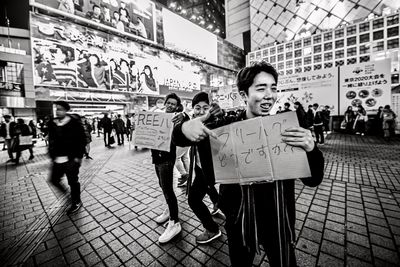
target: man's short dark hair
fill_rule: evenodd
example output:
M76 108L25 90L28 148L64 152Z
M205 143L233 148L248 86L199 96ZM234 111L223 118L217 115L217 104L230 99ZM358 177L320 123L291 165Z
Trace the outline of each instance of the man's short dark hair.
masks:
M100 9L101 9L99 5L95 4L94 4L92 8L93 11L96 7Z
M205 92L200 92L198 93L197 93L194 97L192 101L192 107L193 107L200 102L207 102L205 103L209 104L209 97L207 93Z
M4 119L11 119L11 116L9 115L4 115L4 117L3 115Z
M319 106L319 104L318 103L314 103L313 106L314 107L318 108Z
M285 108L286 106L289 107L290 107L290 103L286 102L287 103L284 103Z
M262 62L257 62L251 66L245 67L238 72L236 82L239 92L243 91L247 94L248 94L248 90L251 85L253 84L255 76L261 72L265 72L272 75L274 77L276 85L278 82L278 74L274 67L270 64L264 61L260 61Z
M55 101L54 104L57 105L61 106L67 111L71 110L70 109L70 105L66 102L64 101Z
M171 98L176 100L177 101L177 105L178 107L181 103L181 100L178 95L175 94L175 93L171 93L167 95L165 99L164 106L167 102L169 98L170 99Z

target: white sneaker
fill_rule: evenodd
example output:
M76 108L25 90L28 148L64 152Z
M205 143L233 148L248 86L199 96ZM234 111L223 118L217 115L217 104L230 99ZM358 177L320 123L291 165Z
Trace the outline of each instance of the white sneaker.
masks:
M168 220L170 216L169 211L168 209L165 209L163 213L157 217L156 216L155 220L158 224L162 224Z
M180 222L169 221L166 229L162 235L158 238L159 243L166 243L168 242L181 232L182 228L181 227Z

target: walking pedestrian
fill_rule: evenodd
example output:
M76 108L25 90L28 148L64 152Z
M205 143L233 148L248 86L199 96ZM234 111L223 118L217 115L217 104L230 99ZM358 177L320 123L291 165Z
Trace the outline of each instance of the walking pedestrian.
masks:
M99 129L100 127L103 131L104 141L105 147L111 147L110 140L111 135L112 131L112 122L110 118L108 118L108 114L106 113L105 113L103 118L100 120L99 125Z
M231 265L243 267L252 266L253 260L260 244L263 246L271 267L280 266L297 266L295 255L295 186L294 180L282 180L257 184L242 185L238 184L220 184L220 199L219 204L226 217L225 227L228 239L229 253ZM173 138L177 143L203 142L208 136L214 134L208 129L255 117L268 115L277 98L278 73L271 65L265 62L260 62L240 70L237 77L237 85L240 94L247 104L246 110L238 113L236 117L226 117L204 124L209 118L208 114L177 125L174 129ZM301 179L302 183L308 186L314 187L320 184L323 178L324 162L323 155L314 142L309 130L299 127L291 127L282 133L283 141L289 145L302 148L306 153L312 177Z
M320 145L324 145L324 141L323 124L323 119L321 111L318 111L319 105L320 104L314 103L313 106L314 114L313 127L316 139L316 142L320 144Z
M132 124L131 119L129 115L126 115L126 134L128 142L132 141Z
M57 101L54 103L56 106L56 118L49 123L49 153L52 160L52 166L50 182L58 188L63 188L60 184L61 178L65 173L71 190L71 199L72 203L68 213L69 214L77 212L82 205L79 179L78 175L81 164L82 158L85 152L86 138L82 124L79 120L72 116L67 114L70 109L70 105L64 101Z
M359 105L355 114L355 118L356 117L354 122L353 129L354 129L356 134L360 134L363 137L366 131L366 123L368 120L368 116L365 109L364 109L362 105Z
M126 130L125 129L125 123L122 119L120 114L118 114L117 119L115 119L113 123L113 127L115 130L117 136L118 144L119 145L123 145L124 143L124 135Z
M14 145L16 153L15 164L17 165L19 164L19 160L21 156L22 151L28 149L30 153L29 161L34 159L33 149L32 136L32 132L30 128L24 121L22 118L18 118L20 119L17 119L17 123L14 130L16 136L15 141L15 145ZM28 138L27 139L25 143L22 143L23 136L24 137Z
M4 139L4 141L7 147L7 153L8 151L9 160L6 162L10 162L14 161L13 151L13 147L15 140L16 135L15 133L15 129L16 123L13 121L11 121L11 116L9 115L4 115L3 117L5 121L5 122L1 124L0 133L0 134Z
M92 133L93 129L91 125L85 116L83 116L81 117L82 123L83 129L84 129L86 145L85 148L85 152L84 154L86 159L94 159L89 155L90 151L90 145L92 141Z
M308 125L307 115L301 103L297 101L294 103L294 107L296 111L297 116L299 120L299 124L301 128L302 127L306 129L308 129L310 125Z
M348 106L348 107L345 113L344 114L344 124L342 121L343 130L344 128L347 132L348 133L352 133L353 131L353 127L355 118L355 114L353 110L352 106Z
M381 116L383 124L382 127L382 128L384 132L384 139L388 141L390 140L391 135L394 135L395 129L395 119L397 116L390 107L390 105L385 105L384 110L383 108Z

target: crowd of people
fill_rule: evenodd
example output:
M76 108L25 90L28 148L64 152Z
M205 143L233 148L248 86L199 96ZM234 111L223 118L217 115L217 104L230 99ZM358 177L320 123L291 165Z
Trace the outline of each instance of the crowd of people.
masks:
M185 113L179 96L173 93L165 96L163 112L175 114L172 120L174 124L169 152L152 149L151 154L156 176L167 207L153 221L166 226L164 231L158 238L159 243L164 244L177 237L182 230L179 215L179 205L174 189L174 178L178 177L178 187L187 187L188 203L195 216L199 219L204 229L194 240L199 244L206 244L222 236L220 226L212 216L219 215L225 219L224 227L227 234L230 260L232 266L252 266L255 255L263 247L269 260L270 266L297 266L295 252L295 180L287 179L272 182L243 184L221 184L217 190L211 150L210 139L216 136L210 129L261 116L269 116L277 97L278 73L269 63L261 62L239 70L237 78L238 91L247 104L243 110L227 112L223 110L215 103L211 103L207 93L201 91L192 98L192 114ZM71 204L68 214L76 213L82 205L78 173L83 156L90 159L90 144L92 140L92 134L103 134L105 147L111 147L117 137L118 145L124 145L125 138L130 141L135 127L132 118L119 115L111 117L106 113L102 119L95 118L91 121L83 117L68 113L70 105L63 101L56 101L56 118L43 122L39 122L39 128L48 141L49 149L52 165L50 182L59 189L65 190L60 183L61 177L65 174L71 189ZM316 103L309 106L307 112L300 102L295 102L294 107L300 126L286 129L282 132L282 141L288 145L301 148L307 155L311 176L300 180L305 186L316 187L322 182L324 170L324 157L317 145L324 145L324 132L330 133L330 108ZM30 135L35 130L19 119L18 123L10 122L10 116L4 116L6 122L1 127L1 135L5 138L7 147L13 147L11 140L16 137ZM360 106L356 113L349 109L345 113L346 126L351 127L362 134L365 132L365 110ZM393 121L396 116L387 105L379 114L386 137L393 127ZM292 111L288 102L277 113ZM213 206L208 208L204 199L208 194ZM34 154L30 148L31 159ZM8 152L12 159L12 150ZM17 152L17 161L20 156Z

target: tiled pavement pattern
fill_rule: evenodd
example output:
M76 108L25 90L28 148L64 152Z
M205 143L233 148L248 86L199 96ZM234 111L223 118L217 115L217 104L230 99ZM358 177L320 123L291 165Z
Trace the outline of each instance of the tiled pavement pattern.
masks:
M148 151L129 151L126 146L107 151L98 140L93 153L95 161L86 162L81 169L81 176L85 187L82 196L84 205L78 214L69 217L64 213L66 206L62 206L63 195L52 191L45 181L48 161L42 156L15 169L11 166L0 164L0 213L2 258L7 256L5 248L15 247L16 241L29 234L26 230L35 231L33 226L46 210L53 222L46 236L34 240L38 245L25 262L25 266L192 266L230 266L225 235L208 245L195 245L195 237L203 228L188 206L184 192L177 187L177 192L183 231L181 235L168 244L160 246L156 240L165 227L156 224L153 219L162 211L163 200ZM300 181L296 183L297 205L297 260L299 266L400 266L400 138L387 143L378 138L332 134L327 138L326 145L322 147L326 161L325 179L318 188L303 187ZM256 256L255 265L269 266L263 254ZM4 161L6 155L2 152L0 159ZM222 220L216 220L223 225Z

